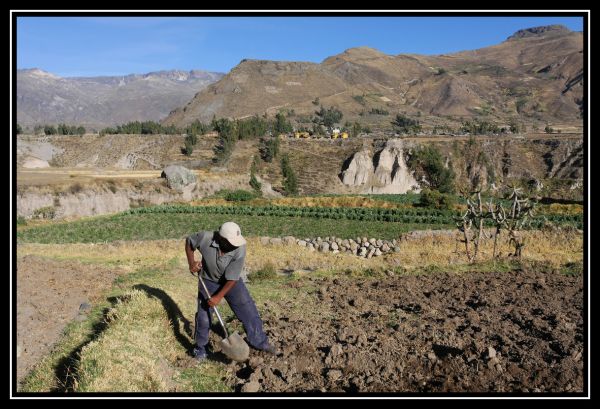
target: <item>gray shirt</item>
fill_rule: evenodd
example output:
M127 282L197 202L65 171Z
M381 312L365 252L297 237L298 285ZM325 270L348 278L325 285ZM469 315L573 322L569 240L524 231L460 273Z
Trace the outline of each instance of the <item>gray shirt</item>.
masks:
M198 249L202 256L202 278L215 282L219 282L223 276L228 280L237 281L240 277L244 264L246 252L246 245L238 247L231 251L220 256L219 253L219 246L217 242L214 238L215 232L209 231L201 231L186 238L188 243L194 250Z

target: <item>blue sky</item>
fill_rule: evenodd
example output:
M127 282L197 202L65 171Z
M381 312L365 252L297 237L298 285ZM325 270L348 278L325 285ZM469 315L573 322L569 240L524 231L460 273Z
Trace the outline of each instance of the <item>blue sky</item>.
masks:
M19 69L36 67L61 76L120 75L174 69L227 72L245 58L274 60L319 62L346 49L359 46L369 46L388 54L412 53L425 54L440 54L480 48L500 43L519 29L543 25L562 24L575 31L583 31L583 17L301 17L91 17L18 17L17 22L17 65Z

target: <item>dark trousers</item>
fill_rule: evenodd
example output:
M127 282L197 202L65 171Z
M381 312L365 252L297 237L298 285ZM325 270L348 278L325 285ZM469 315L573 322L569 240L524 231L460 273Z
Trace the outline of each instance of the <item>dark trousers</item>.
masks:
M269 345L267 336L264 332L262 322L255 304L244 283L242 280L238 280L225 296L225 299L236 316L242 323L247 336L248 343L253 347L257 349L264 349ZM212 322L211 315L213 308L208 308L206 293L199 280L198 285L198 311L196 317L195 330L194 334L197 350L204 351L208 341L209 330ZM211 295L216 293L221 286L221 284L205 279L203 280Z

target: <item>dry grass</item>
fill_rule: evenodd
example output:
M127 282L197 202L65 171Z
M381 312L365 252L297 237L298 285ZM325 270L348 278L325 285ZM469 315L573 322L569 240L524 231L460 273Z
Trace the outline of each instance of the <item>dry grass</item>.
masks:
M540 214L553 214L576 215L584 213L584 209L583 205L577 204L567 204L553 203L546 206L541 206L537 212Z
M183 241L173 240L157 240L153 241L136 241L101 243L79 243L63 245L59 244L41 244L35 243L19 245L17 251L19 256L31 254L42 255L59 260L77 260L85 263L118 266L124 270L131 272L141 268L146 268L168 262L174 258L183 256L182 260L185 261Z
M359 196L340 196L336 197L290 197L271 200L271 204L279 206L310 207L353 207L376 208L397 208L402 207L401 204L388 202L380 200L375 200L367 197Z
M152 392L183 391L230 391L224 380L223 366L217 362L208 362L197 368L187 353L192 341L189 335L187 326L193 319L196 308L196 279L185 270L179 259L163 259L162 263L152 265L148 262L129 274L119 277L110 293L105 294L106 300L94 306L87 321L70 323L65 331L65 335L53 349L52 353L43 359L23 381L22 391L127 392L143 391ZM231 311L227 308L223 308L224 317L230 317ZM101 253L91 249L98 261ZM103 312L106 307L110 307L107 313ZM65 381L66 373L71 374Z
M380 200L376 200L368 197L360 196L306 196L304 197L288 197L273 199L258 198L243 202L231 202L219 197L213 198L209 198L191 202L191 205L200 206L229 206L239 204L258 206L265 206L270 205L279 206L302 207L347 207L378 208L395 208L412 207L406 204L396 203Z
M261 245L259 238L248 238L248 247L246 265L251 272L263 269L271 263L276 269L289 271L316 270L355 271L401 267L410 270L420 269L431 265L441 267L467 263L463 244L457 242L455 237L437 236L404 241L400 243L401 252L370 259L359 258L347 253L323 253L298 246L272 245ZM151 240L87 244L83 243L71 244L44 244L30 243L19 245L18 255L39 254L58 259L75 259L83 262L116 265L128 271L177 259L185 270L184 240ZM538 262L543 262L556 267L583 259L583 234L576 231L530 231L524 232L526 243L523 253L523 259ZM492 258L493 241L489 238L481 246L478 261L486 261ZM506 235L499 238L499 254L504 257L514 250L508 244Z
M522 255L523 260L543 263L557 268L564 264L583 260L583 235L574 231L566 232L528 231L523 233L525 244ZM432 266L444 267L467 263L464 244L457 242L456 237L427 237L418 240L406 241L401 244L402 251L398 257L401 265L410 270ZM487 261L492 260L493 244L493 239L486 239L481 245L477 261ZM501 259L506 257L515 250L509 243L505 234L498 239L498 251Z
M169 391L173 389L172 378L174 374L168 362L174 362L178 352L175 347L179 345L174 339L169 320L163 307L158 299L150 298L142 291L132 290L125 295L125 302L120 301L108 314L107 319L111 324L99 339L85 346L80 355L79 380L74 390L83 392L90 391L99 392L122 391L132 392L147 391L152 392Z
M143 170L138 171L130 170L121 170L78 168L45 168L43 169L20 169L17 173L17 183L24 186L37 185L67 185L74 182L82 182L89 183L95 180L125 180L136 181L142 179L155 179L160 177L161 170Z

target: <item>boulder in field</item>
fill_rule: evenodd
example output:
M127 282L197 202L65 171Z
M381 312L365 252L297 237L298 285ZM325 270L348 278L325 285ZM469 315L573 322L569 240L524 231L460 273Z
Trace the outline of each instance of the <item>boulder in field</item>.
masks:
M197 183L197 179L196 174L192 171L182 166L176 165L169 165L161 172L161 177L167 179L167 186L172 189L179 191L182 191L186 188L192 187Z

